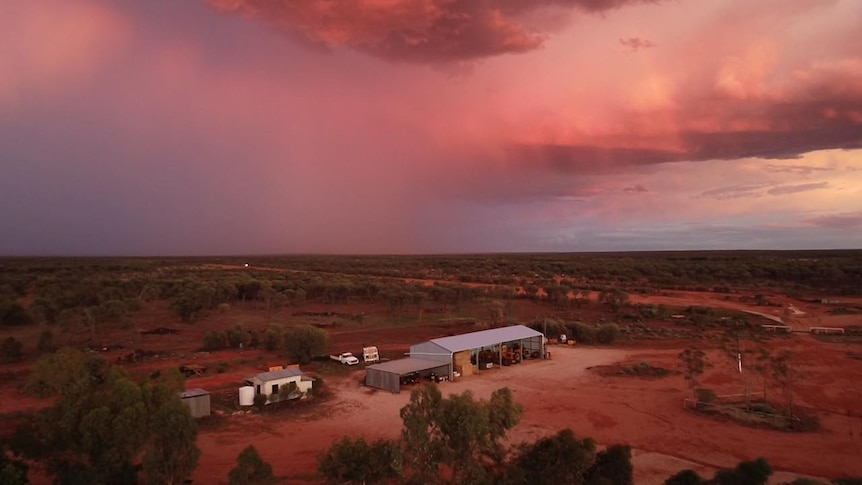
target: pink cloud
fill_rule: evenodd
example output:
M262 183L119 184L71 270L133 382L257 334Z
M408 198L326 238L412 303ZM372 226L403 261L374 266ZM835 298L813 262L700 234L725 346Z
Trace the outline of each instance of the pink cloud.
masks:
M296 38L330 47L345 46L386 59L414 62L442 62L471 60L508 53L521 53L540 48L547 35L529 27L523 20L526 15L543 8L554 7L595 12L605 11L628 4L649 2L654 0L395 0L327 2L323 1L207 0L222 12L238 13L262 19Z
M0 78L14 87L12 110L0 104L0 145L6 162L0 184L1 223L17 232L0 243L0 252L40 251L165 253L236 252L393 252L536 249L537 240L590 241L594 250L614 238L591 237L590 231L638 235L629 226L660 224L686 228L685 221L742 221L741 232L778 218L797 222L810 214L842 214L854 211L862 185L857 176L862 76L858 36L846 18L858 18L858 3L769 1L774 17L752 14L766 7L747 3L536 1L415 1L411 10L406 0L344 2L346 12L322 9L323 2L222 0L220 7L278 24L291 35L256 20L222 14L199 2L138 2L134 0L46 0L46 4L16 3L14 18L0 18ZM619 37L654 41L661 49L640 48L636 56L621 50ZM471 72L453 76L439 65L474 60ZM21 37L20 18L47 19L32 35ZM334 48L309 50L308 42ZM544 17L563 12L554 24Z

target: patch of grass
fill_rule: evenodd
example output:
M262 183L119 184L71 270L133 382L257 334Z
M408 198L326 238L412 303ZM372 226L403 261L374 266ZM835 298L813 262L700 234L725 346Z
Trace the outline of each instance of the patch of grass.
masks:
M815 416L797 412L791 416L780 407L766 401L753 401L747 405L743 403L718 404L700 403L695 411L702 414L727 418L735 422L746 426L766 428L789 432L817 432L820 428L819 419Z
M664 377L669 375L670 371L664 368L652 366L646 362L641 362L636 365L628 365L621 368L622 373L629 376L646 377Z

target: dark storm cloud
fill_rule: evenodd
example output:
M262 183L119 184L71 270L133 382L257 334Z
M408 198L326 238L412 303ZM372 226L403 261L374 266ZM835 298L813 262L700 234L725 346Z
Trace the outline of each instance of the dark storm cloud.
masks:
M681 160L680 154L665 150L579 145L535 144L524 144L511 147L508 155L513 162L532 167L543 167L553 171L568 173L583 172L596 173L613 171L621 166L648 165Z
M677 135L684 148L680 150L670 150L581 145L537 144L514 146L511 151L511 157L523 164L535 167L544 167L554 171L567 172L612 170L616 167L658 164L669 162L720 160L735 160L743 158L755 158L775 160L795 159L806 153L827 149L862 149L862 125L851 121L846 122L823 120L822 126L809 126L789 127L780 131L684 132Z
M647 188L640 184L631 187L627 187L623 189L624 192L629 193L645 193L650 191Z
M345 46L385 59L420 63L431 62L468 61L501 54L526 52L541 47L547 33L528 25L524 17L540 9L553 7L591 12L602 12L629 4L654 3L658 0L398 0L377 5L371 1L347 0L336 2L305 0L207 0L221 11L247 15L264 20L297 39L326 46Z

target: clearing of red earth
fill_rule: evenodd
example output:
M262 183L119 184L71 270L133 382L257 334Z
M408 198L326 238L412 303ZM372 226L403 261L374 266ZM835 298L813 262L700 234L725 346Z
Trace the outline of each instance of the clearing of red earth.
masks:
M472 391L477 397L486 398L497 388L508 386L524 409L522 420L509 434L510 444L532 441L569 427L580 437L591 437L603 446L621 442L633 448L634 479L637 484L657 484L686 467L708 477L715 471L763 455L777 471L770 483L781 483L797 476L824 478L862 475L862 350L853 341L828 342L806 334L796 333L766 342L772 351L792 350L798 377L792 390L797 408L819 418L820 430L809 432L786 432L745 426L728 420L695 413L683 407L683 400L692 396L677 356L684 349L694 345L704 349L713 365L702 378L702 384L720 394L740 394L747 386L758 391L765 385L759 375L739 374L736 359L730 359L715 340L691 338L629 340L616 347L552 345L550 360L533 360L440 384L444 394ZM191 325L180 323L160 302L145 309L130 328L95 328L99 341L117 344L92 350L127 368L132 375L142 377L160 370L185 365L206 367L202 377L190 377L186 387L210 390L218 415L202 421L198 444L203 454L192 478L195 483L224 484L239 452L251 443L272 466L276 475L294 483L320 483L315 474L319 453L341 437L397 438L401 428L399 409L409 401L409 386L398 395L362 386L364 371L331 363L310 365L306 370L323 378L329 396L266 412L233 413L238 389L246 378L274 364L286 364L285 358L262 350L199 352L206 331L229 329L239 321L251 328L264 328L274 321L316 324L330 334L330 351L358 351L365 345L377 345L384 357L399 358L416 342L479 329L474 319L451 314L412 314L413 310L392 318L378 305L338 304L339 315L365 315L364 323L340 317L296 317L296 308L284 308L267 315L238 305L225 315L213 313ZM680 291L651 295L631 295L631 303L648 303L682 309L693 305L762 314L778 318L798 332L813 326L858 326L859 315L833 315L828 305L768 294L772 306L756 305L751 295ZM38 409L49 403L22 396L18 390L32 361L4 367L5 379L0 385L0 406L4 433L10 433L16 413ZM591 371L590 367L636 365L641 362L670 371L666 376L638 377ZM513 310L517 321L531 321L543 314L547 307L532 301L518 301ZM598 321L609 314L595 302L578 310L584 322ZM767 382L766 391L771 400L781 400L781 390ZM15 335L35 341L36 329L20 329ZM304 312L332 311L333 306L305 305ZM31 474L34 483L47 483L46 478ZM140 355L141 361L127 362L128 355ZM656 322L660 326L676 325L673 321Z

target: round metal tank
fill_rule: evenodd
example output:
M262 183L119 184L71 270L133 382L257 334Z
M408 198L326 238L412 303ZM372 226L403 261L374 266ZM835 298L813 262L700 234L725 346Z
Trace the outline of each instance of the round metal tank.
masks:
M240 406L252 406L254 403L254 386L244 386L239 388L239 402Z

